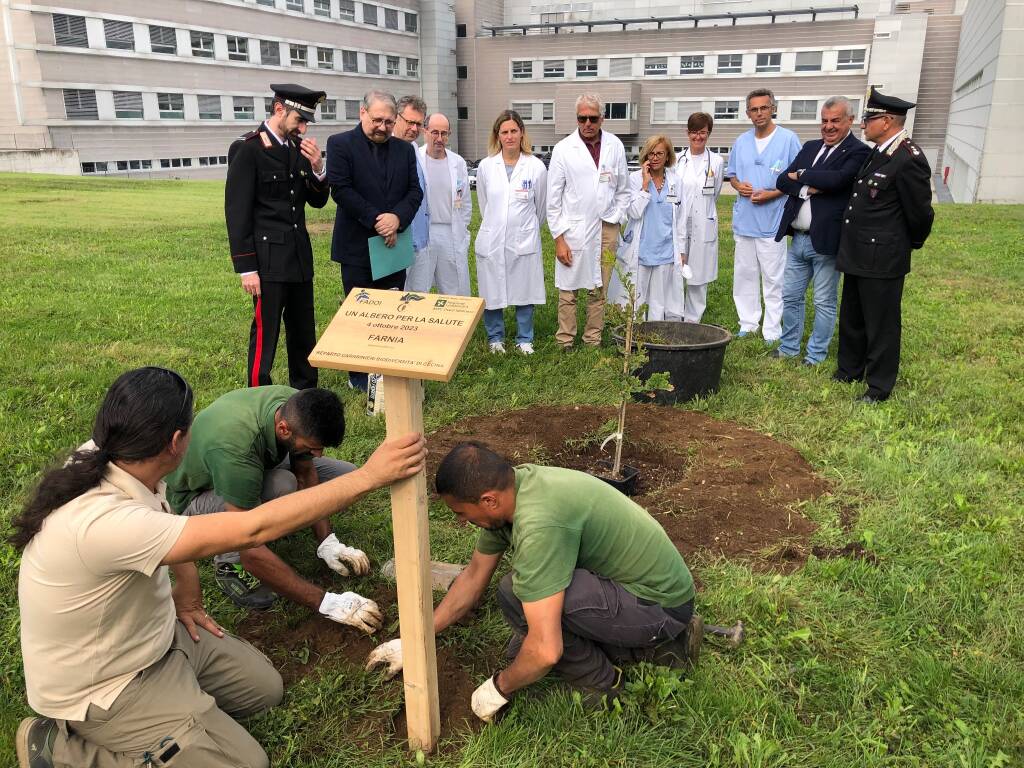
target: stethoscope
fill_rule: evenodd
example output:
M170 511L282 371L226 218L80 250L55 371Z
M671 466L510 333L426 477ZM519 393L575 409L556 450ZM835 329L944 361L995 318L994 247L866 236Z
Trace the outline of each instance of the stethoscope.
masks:
M704 176L704 184L702 188L702 194L707 195L714 194L715 183L714 176L711 169L710 151L705 147L704 154L706 157L706 164ZM682 151L684 162L688 163L692 157L689 152L688 147Z

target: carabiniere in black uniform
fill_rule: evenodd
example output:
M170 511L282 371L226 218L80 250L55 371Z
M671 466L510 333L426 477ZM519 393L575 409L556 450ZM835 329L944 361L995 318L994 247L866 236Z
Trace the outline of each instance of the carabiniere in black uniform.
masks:
M836 266L844 275L839 321L838 367L834 379L847 382L865 380L868 387L862 398L866 403L886 400L895 384L899 366L901 338L901 302L905 277L910 271L912 250L921 248L930 233L934 216L931 204L930 167L921 149L902 130L884 150L875 149L858 172L844 217ZM904 114L915 105L897 98L883 95L871 88L864 119L873 114Z
M326 177L318 181L308 160L300 153L298 137L281 144L264 123L234 141L229 150L229 162L225 192L225 213L233 265L235 273L259 272L262 295L253 297L254 315L250 332L247 382L249 386L269 385L283 315L285 326L290 385L298 390L317 386L317 371L307 360L316 342L313 283L313 253L305 222L305 204L322 209L330 197ZM275 95L310 122L325 93L291 85L272 85Z

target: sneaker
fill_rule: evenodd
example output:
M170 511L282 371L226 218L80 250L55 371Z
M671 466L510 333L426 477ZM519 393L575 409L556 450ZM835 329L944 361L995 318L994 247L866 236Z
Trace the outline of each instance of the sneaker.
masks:
M503 342L491 342L489 345L490 352L493 354L505 354L505 348Z
M750 335L751 335L752 331L740 330L737 334L737 338L744 338Z
M666 641L657 646L650 661L656 665L669 667L673 669L686 669L695 666L698 660L704 632L704 623L702 617L698 614L693 614L684 632L675 638Z
M232 602L241 607L252 609L263 610L270 608L277 598L276 594L239 564L227 563L221 563L216 566L215 580L222 591Z
M56 720L49 718L30 717L23 719L17 730L16 737L16 751L19 768L53 768L53 746L58 730Z
M517 344L517 350L524 355L530 355L534 354L534 348L532 342L524 342Z

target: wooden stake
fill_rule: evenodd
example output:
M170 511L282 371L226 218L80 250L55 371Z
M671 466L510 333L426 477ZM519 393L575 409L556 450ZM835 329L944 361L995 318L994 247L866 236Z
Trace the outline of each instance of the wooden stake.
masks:
M435 641L433 629L433 606L426 481L425 471L413 477L395 484L391 488L395 560L401 637L403 654L405 703L410 747L428 752L434 750L440 731L440 724ZM387 401L385 412L388 438L423 431L422 407L423 387L420 380L384 375L384 385Z

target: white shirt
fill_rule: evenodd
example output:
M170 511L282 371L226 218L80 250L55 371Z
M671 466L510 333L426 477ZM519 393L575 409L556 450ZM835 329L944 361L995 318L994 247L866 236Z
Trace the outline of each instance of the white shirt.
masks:
M453 208L451 176L447 157L436 159L427 154L424 156L425 162L425 173L427 184L428 205L430 212L430 219L432 224L451 224Z
M760 138L756 137L754 138L756 147L758 154L762 153L770 141L775 131L775 127L773 126L772 132L765 136Z
M801 231L809 231L811 225L812 215L811 205L809 204L810 196L808 193L809 185L803 185L798 196L804 201L799 210L791 225L794 230ZM850 133L849 131L841 140L832 145L823 144L812 163L811 167L817 165L819 161L825 161L831 152L846 140Z

